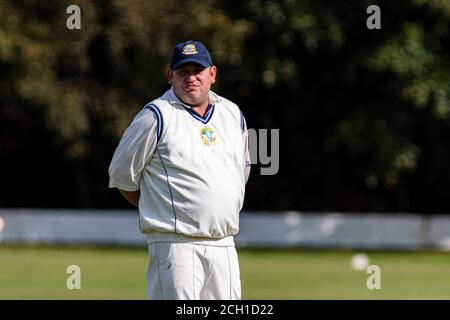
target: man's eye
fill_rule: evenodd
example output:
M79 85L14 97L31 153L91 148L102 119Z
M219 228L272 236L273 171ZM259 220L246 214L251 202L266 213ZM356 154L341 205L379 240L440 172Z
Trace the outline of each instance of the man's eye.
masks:
M190 71L186 70L179 70L177 71L180 76L186 76L192 73L192 74L196 75L200 74L203 70L204 69L195 69Z

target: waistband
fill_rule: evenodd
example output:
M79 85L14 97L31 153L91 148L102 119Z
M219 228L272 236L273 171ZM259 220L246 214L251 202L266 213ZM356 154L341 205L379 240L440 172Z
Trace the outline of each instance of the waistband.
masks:
M212 238L194 237L183 235L184 234L172 233L152 232L147 234L147 244L162 242L178 242L198 244L204 245L215 246L233 246L235 245L233 236L229 236L222 238L216 239Z

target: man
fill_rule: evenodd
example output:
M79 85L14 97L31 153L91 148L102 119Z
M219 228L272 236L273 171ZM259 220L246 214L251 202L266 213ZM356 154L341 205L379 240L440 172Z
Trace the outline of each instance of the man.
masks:
M217 68L213 65L209 52L203 44L197 41L188 41L175 46L167 76L171 88L160 97L147 104L136 116L125 132L115 152L109 168L110 182L108 187L117 187L127 200L139 208L141 231L147 235L150 256L147 277L148 299L241 299L239 264L233 237L239 230L239 215L244 199L245 187L250 171L247 130L245 120L237 105L209 90L216 80Z

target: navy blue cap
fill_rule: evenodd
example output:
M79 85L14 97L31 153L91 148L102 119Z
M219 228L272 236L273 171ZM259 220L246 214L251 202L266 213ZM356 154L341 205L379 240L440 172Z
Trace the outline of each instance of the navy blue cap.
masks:
M181 65L190 62L196 63L206 68L212 66L212 62L211 57L207 49L201 42L192 40L187 41L182 43L177 44L173 52L170 68L174 70L178 69Z

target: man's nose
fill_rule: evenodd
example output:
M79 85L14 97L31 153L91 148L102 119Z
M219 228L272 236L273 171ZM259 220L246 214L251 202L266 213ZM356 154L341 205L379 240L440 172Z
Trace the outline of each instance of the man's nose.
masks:
M187 74L186 79L188 81L192 81L196 80L196 74L193 72L191 72Z

